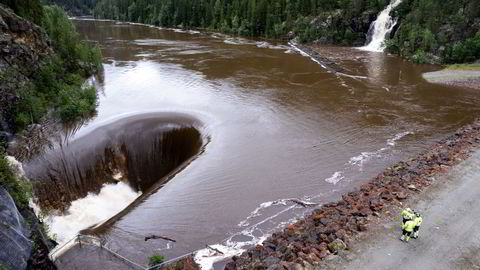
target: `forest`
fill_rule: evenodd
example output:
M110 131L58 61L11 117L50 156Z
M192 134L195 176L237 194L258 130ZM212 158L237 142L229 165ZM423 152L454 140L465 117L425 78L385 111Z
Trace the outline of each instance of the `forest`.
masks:
M375 16L390 2L385 0L199 0L100 0L93 11L96 17L144 23L170 27L207 29L235 35L249 36L279 39L290 39L296 36L299 42L313 42L324 44L352 45L359 46L366 42L368 29ZM416 62L459 63L473 61L480 58L480 0L404 0L393 12L398 19L398 24L387 43L389 51L398 54Z
M236 35L283 39L291 38L294 33L303 42L313 41L323 36L325 43L334 43L346 45L365 41L365 35L370 23L378 12L389 3L385 0L356 1L344 0L198 0L102 0L97 3L94 11L95 17L132 21L171 27L208 29Z
M59 0L48 0L64 7L76 14L80 10L85 10L84 14L93 14L98 18L145 23L159 26L216 31L233 35L288 40L294 38L303 43L331 44L346 46L361 46L369 40L367 35L370 25L375 19L378 13L389 4L390 0L77 0L73 1ZM418 63L459 63L470 62L480 58L480 0L404 0L392 13L398 20L396 27L386 43L389 52L397 54Z

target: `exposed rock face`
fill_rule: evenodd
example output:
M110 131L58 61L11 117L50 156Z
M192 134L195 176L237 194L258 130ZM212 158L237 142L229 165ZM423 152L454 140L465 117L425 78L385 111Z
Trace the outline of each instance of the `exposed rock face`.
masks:
M5 189L0 186L0 264L0 268L5 267L8 269L26 269L28 260L31 252L33 243L29 238L31 233L24 219L16 207L11 197Z
M473 149L480 145L480 119L476 122L461 129L449 137L441 141L416 157L409 160L400 162L390 167L369 182L360 186L357 190L343 195L341 201L326 204L315 210L308 216L294 224L290 225L281 232L275 233L266 240L262 244L250 249L240 256L234 256L224 269L312 269L322 260L351 247L353 236L368 229L374 217L386 214L384 208L394 205L399 205L402 201L423 190L434 181L434 176L445 172L452 166L467 158Z
M374 10L366 10L358 16L354 16L351 20L345 20L345 11L341 10L337 10L335 11L325 12L318 15L311 23L319 34L320 38L313 42L317 44L341 44L346 45L361 46L365 44L367 40L367 34L371 24L376 18L378 11ZM338 33L342 33L342 37L345 31L344 39L339 39Z
M0 131L11 131L13 126L12 119L12 112L19 97L19 91L29 86L30 79L36 70L41 66L44 59L53 53L47 34L38 26L16 15L11 10L0 5Z

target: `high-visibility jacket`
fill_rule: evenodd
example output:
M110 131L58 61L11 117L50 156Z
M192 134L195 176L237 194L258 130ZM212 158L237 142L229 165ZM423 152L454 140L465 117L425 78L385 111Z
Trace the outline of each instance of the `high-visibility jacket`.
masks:
M421 217L416 217L414 220L414 221L416 224L416 226L420 226L422 224L423 220L423 218Z
M410 220L411 221L407 221L403 226L403 229L408 232L412 232L414 228L416 225L416 223L414 221Z
M404 219L411 219L415 216L414 215L412 212L405 210L403 210L401 214Z

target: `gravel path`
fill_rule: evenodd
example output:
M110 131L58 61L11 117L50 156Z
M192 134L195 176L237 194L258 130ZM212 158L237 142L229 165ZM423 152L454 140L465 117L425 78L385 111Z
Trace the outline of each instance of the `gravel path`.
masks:
M424 79L431 83L436 83L457 86L472 88L480 90L480 70L450 70L446 69L440 71L424 73L423 76Z
M469 159L456 166L446 175L439 178L436 184L427 191L421 200L411 204L414 208L423 213L424 221L420 231L420 238L411 240L408 244L398 240L401 234L400 229L400 220L398 216L376 231L371 233L372 237L368 240L354 248L352 254L345 254L324 264L320 269L407 269L411 270L424 269L466 269L480 270L480 150L477 150Z

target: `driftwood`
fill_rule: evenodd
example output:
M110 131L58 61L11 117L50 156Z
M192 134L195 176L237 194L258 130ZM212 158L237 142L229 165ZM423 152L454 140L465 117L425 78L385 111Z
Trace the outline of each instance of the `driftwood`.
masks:
M318 205L318 203L310 203L302 201L298 199L288 199L288 201L295 203L304 207L313 207Z
M206 246L207 248L212 250L216 252L222 254L220 255L225 255L223 252L211 246L207 245Z
M145 239L145 241L147 241L151 239L161 239L172 242L176 242L176 240L166 237L162 236L154 235L149 235L151 236L146 236Z

